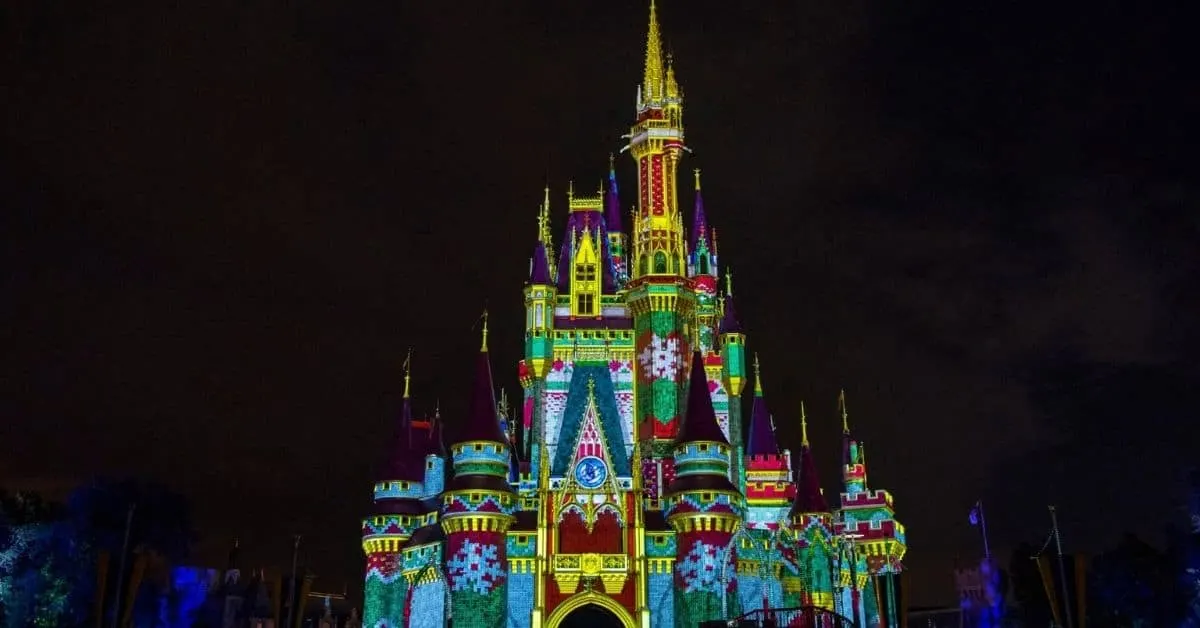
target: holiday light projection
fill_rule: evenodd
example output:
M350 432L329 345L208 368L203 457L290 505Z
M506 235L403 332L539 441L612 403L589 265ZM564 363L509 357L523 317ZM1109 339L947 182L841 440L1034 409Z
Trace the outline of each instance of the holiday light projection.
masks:
M746 337L734 307L732 275L718 255L718 239L700 195L700 173L695 171L690 235L686 230L677 176L685 150L682 94L671 59L662 55L657 7L651 3L644 73L626 149L638 177L636 208L622 215L614 156L596 194L579 193L570 185L560 211L544 189L524 296L524 351L515 371L522 390L518 419L498 403L488 354L486 313L473 378L460 384L471 396L466 416L449 417L456 439L444 446L440 419L414 420L406 399L388 466L376 488L375 510L363 521L363 545L368 562L364 626L432 626L452 615L456 627L556 628L565 621L602 615L623 626L695 626L698 622L746 617L854 617L860 627L896 626L895 600L877 587L902 569L905 529L894 518L891 495L868 485L862 445L844 427L842 487L837 505L824 500L806 430L798 459L778 444L758 374L748 429L743 429L742 393L748 381ZM557 243L550 224L565 221ZM786 420L805 420L803 413L788 412Z

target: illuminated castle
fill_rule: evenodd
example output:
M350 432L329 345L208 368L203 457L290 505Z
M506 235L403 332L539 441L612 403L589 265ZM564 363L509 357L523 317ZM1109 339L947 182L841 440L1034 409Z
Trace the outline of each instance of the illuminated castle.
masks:
M868 489L864 447L851 436L841 400L844 437L840 506L830 507L819 484L802 408L803 437L797 457L778 445L757 365L748 429L743 429L742 393L748 382L746 340L736 313L727 269L722 291L716 232L707 222L697 170L689 235L677 189L677 172L684 153L683 98L671 60L662 55L656 10L651 2L645 69L627 149L636 166L639 195L626 233L611 158L607 185L592 197L568 193L566 225L557 247L552 243L549 192L545 192L525 296L524 359L517 365L524 400L514 417L496 399L488 351L486 316L467 416L447 419L457 442L443 447L441 417L419 422L411 415L407 372L403 408L391 464L375 486L375 509L362 523L367 563L364 626L440 627L452 616L453 626L557 628L564 625L669 627L754 614L772 614L781 625L829 625L833 614L855 619L858 626L898 625L892 583L905 551L904 528L895 520L890 493Z

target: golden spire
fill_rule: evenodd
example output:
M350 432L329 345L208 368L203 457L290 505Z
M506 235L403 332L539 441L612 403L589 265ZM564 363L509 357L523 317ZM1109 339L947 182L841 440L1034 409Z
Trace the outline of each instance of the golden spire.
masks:
M649 23L643 84L644 100L653 101L662 96L662 84L664 79L662 53L655 1L650 0Z
M668 52L667 59L665 93L665 97L669 99L678 99L679 95L679 90L673 66L673 56Z
M841 389L839 393L838 401L841 414L843 433L848 435L850 432L848 424L848 415L845 398L844 389Z
M712 249L713 256L718 255L718 248L717 227L711 227Z
M701 171L698 167L694 169L695 187L695 191L701 191L700 177Z
M801 419L802 441L802 447L808 447L809 445L807 430L807 424L805 408L805 405L802 399L801 404Z
M731 269L727 267L725 275L726 283L726 294L729 298L733 296L732 286L732 282Z
M574 186L573 179L569 181L567 196L568 196L568 201L572 200L574 195Z
M761 371L759 359L757 352L755 352L753 365L755 373L755 392L756 396L761 396L762 392L762 384Z
M481 352L488 352L488 310L485 308L482 315L482 335Z
M410 398L410 393L411 363L412 349L410 347L403 365L404 373L404 389L403 398Z
M608 156L609 164L609 172L615 172L615 166L614 155L611 151Z

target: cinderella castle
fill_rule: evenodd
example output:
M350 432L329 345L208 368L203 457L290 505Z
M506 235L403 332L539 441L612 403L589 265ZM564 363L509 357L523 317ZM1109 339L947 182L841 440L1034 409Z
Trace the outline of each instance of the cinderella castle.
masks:
M868 485L864 446L851 434L842 398L842 486L836 499L826 498L819 480L801 408L802 437L797 454L778 445L756 358L747 426L742 396L748 384L746 341L727 274L722 283L716 235L703 204L697 170L688 231L676 179L685 150L682 94L671 59L663 56L656 8L651 1L644 71L627 149L637 169L637 204L625 225L611 159L607 183L594 197L568 193L566 223L556 244L552 237L549 191L540 209L538 231L525 290L524 358L516 365L524 399L512 413L493 383L485 315L467 415L444 421L455 442L445 443L442 417L413 418L406 374L400 421L388 463L375 484L373 510L361 523L366 565L364 627L560 628L564 626L683 627L739 619L795 626L900 626L897 581L906 547L904 528L894 517L892 495Z

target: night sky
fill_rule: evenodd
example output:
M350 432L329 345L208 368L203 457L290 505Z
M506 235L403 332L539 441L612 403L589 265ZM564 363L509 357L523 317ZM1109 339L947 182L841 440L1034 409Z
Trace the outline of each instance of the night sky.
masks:
M0 195L3 262L0 485L59 493L97 473L162 479L192 499L201 536L195 560L215 565L235 535L252 563L286 564L293 532L305 534L304 553L326 589L360 586L359 524L398 409L405 351L414 347L414 403L423 414L439 400L452 429L465 407L480 309L489 307L496 381L515 397L522 328L521 298L543 185L550 183L557 242L570 178L581 192L593 191L631 122L644 51L644 2L372 2L54 3L14 0L0 10ZM733 268L737 308L764 366L766 392L784 442L797 447L802 398L827 491L837 490L837 389L845 387L853 429L867 442L871 485L892 491L909 536L915 603L951 602L953 562L980 552L966 512L983 497L994 544L1005 557L1017 541L1041 542L1048 528L1045 504L1058 503L1067 550L1100 550L1127 528L1153 538L1180 517L1182 479L1196 449L1200 194L1195 179L1194 78L1181 61L1195 32L1181 8L1144 3L940 2L729 2L662 0L660 17L686 98L684 120L692 153L682 166L703 168L706 210L720 232L721 261ZM635 202L632 162L618 160L625 207Z

